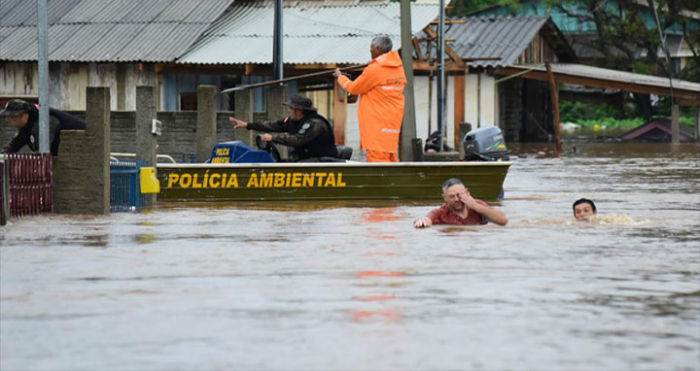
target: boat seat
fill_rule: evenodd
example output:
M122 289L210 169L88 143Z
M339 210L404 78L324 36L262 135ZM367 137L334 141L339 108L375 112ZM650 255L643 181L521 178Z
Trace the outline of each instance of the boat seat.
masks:
M338 145L336 146L337 148L338 156L337 158L345 160L349 160L352 156L353 152L353 148L348 146L344 146Z

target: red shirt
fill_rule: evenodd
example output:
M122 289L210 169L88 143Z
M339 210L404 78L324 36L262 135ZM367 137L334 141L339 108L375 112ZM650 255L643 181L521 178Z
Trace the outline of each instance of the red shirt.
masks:
M442 206L431 211L427 216L431 220L434 225L441 224L464 225L480 225L487 224L488 220L484 216L469 208L469 214L464 219L451 210L447 204L443 204ZM481 200L475 199L476 202L482 205L491 208L488 204Z

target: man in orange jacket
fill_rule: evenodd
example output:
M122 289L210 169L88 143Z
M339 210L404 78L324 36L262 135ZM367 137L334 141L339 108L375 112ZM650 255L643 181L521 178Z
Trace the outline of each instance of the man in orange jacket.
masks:
M358 78L354 82L342 74L338 68L334 72L334 76L338 79L338 83L351 94L361 95L358 112L360 129L361 148L365 148L368 162L398 162L397 153L405 102L403 91L407 82L401 58L398 51L391 51L392 47L391 39L385 35L379 35L372 40L370 50L373 59Z

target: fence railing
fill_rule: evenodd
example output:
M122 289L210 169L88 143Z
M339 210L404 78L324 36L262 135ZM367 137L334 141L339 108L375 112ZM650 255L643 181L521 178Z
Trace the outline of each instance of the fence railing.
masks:
M53 208L52 181L52 154L7 154L0 156L0 185L2 189L0 193L2 210L0 218L0 224L4 225L9 218L28 216L51 212Z
M120 161L112 161L110 165L110 175L111 179L110 196L110 211L127 211L136 210L145 206L146 201L144 196L141 192L140 183L140 169L145 166L145 160L124 160Z

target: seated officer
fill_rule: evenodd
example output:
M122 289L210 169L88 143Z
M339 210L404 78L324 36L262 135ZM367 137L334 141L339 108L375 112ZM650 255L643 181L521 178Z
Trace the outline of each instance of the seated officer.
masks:
M6 145L2 150L2 153L16 153L26 145L34 152L39 151L39 111L36 105L31 104L23 100L16 99L8 101L4 109L0 110L0 116L5 116L7 121L17 130L16 134ZM53 156L57 156L60 142L60 130L86 130L85 122L62 111L50 108L49 111L49 126L50 150Z
M296 161L318 161L323 157L337 158L338 154L335 143L333 130L328 120L317 113L310 98L300 95L296 95L289 101L289 117L273 122L247 123L230 116L229 120L234 123L234 128L244 128L252 130L275 133L271 134L267 133L260 135L263 141L294 147L294 151L289 158Z

